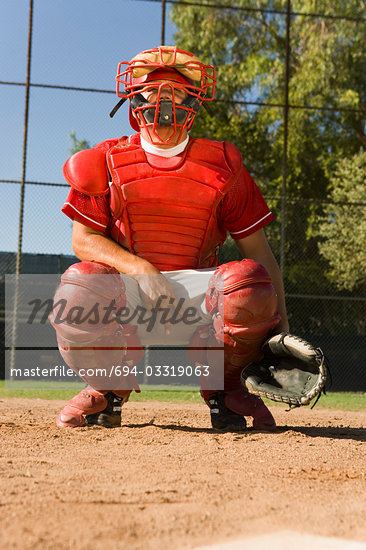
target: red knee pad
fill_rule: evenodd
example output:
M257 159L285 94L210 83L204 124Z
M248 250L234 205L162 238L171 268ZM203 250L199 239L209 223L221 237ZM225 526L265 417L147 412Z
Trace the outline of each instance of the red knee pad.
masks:
M241 344L249 344L263 340L270 330L278 324L280 317L277 311L277 296L269 274L261 264L249 259L231 262L219 266L209 282L209 287L206 298L206 307L214 319L214 326L218 339L231 347L238 348L238 353Z
M219 266L209 281L209 287L206 297L206 306L208 311L214 318L214 323L218 337L223 341L229 341L229 337L239 337L248 340L255 340L261 337L278 324L280 319L277 309L277 296L270 277L265 268L254 260L244 259L245 260L230 262Z
M126 305L125 285L118 271L111 267L96 262L84 261L70 266L61 277L61 282L55 294L53 311L49 318L56 330L63 332L63 327L70 327L64 330L71 330L71 326L80 331L84 331L89 334L94 331L99 333L103 324L103 333L110 333L114 331L115 325L114 314Z

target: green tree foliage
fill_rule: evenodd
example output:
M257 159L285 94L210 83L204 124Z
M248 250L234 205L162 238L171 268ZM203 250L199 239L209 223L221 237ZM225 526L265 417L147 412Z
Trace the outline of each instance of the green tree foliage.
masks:
M327 283L322 275L327 266L325 258L319 256L317 243L320 237L313 231L321 212L321 200L328 198L331 179L339 159L351 157L366 146L365 117L358 112L366 109L366 50L365 21L358 22L349 18L365 17L365 0L334 1L330 0L292 0L292 12L326 14L334 15L333 19L316 16L292 15L290 29L289 102L292 107L289 112L288 161L286 193L288 198L285 221L286 239L286 286L288 290L322 292ZM283 108L285 84L286 26L286 0L221 0L219 8L196 6L172 5L171 17L177 28L175 39L178 46L194 52L204 61L216 65L218 83L213 117L200 113L193 128L193 134L231 141L241 150L245 164L256 180L266 198L279 197L281 193L283 145L284 141ZM269 230L273 248L278 253L279 231L270 225ZM272 204L278 220L280 217L280 203L274 200ZM254 106L235 101L260 103ZM199 3L209 5L211 1L203 0ZM348 110L340 113L339 106ZM237 9L246 7L248 11Z
M319 235L324 238L319 244L320 252L326 259L330 267L327 273L329 280L341 289L352 290L362 287L366 288L366 219L365 215L366 199L366 187L365 183L366 169L366 152L364 151L348 159L343 159L337 163L336 169L330 181L330 196L333 202L324 208L325 215L319 227Z
M74 154L82 150L90 148L91 146L87 140L85 139L78 140L76 136L76 133L74 131L70 133L70 138L72 142L72 145L70 149L70 154Z
M217 69L218 84L215 104L216 116L208 120L205 116L195 127L195 133L214 135L218 139L230 139L240 147L251 170L265 178L268 189L277 189L281 176L281 163L283 139L283 111L281 107L230 105L231 100L281 104L284 98L285 44L285 15L260 12L246 12L224 6L258 8L258 0L221 0L220 9L179 5L172 6L171 17L177 27L176 40L178 45L194 52L205 61L213 63ZM289 93L289 104L302 106L366 108L366 43L365 23L339 19L326 19L319 17L292 16L290 29L291 45ZM364 121L359 113L330 111L292 109L290 116L290 142L289 153L290 165L289 190L308 196L323 196L326 179L324 172L335 153L344 150L356 152L361 144L366 147L366 139ZM292 2L292 11L325 13L348 16L365 16L365 2L358 0L343 2L303 0ZM271 0L261 4L263 8L285 12L286 0Z

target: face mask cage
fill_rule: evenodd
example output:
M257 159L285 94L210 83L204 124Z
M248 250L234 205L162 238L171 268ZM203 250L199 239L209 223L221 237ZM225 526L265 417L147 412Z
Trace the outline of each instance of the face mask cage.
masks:
M130 96L130 105L133 112L137 118L139 126L147 129L154 143L168 143L171 141L178 141L184 130L189 130L193 124L194 118L201 106L202 100L197 94L194 95L190 94L190 88L182 85L177 86L176 83L163 81L165 82L152 82L143 87L136 90L134 94ZM157 127L172 127L173 133L164 141L157 133ZM153 103L149 103L143 95L154 92L155 99ZM187 96L180 104L179 100L180 94L176 94L178 89L186 92Z

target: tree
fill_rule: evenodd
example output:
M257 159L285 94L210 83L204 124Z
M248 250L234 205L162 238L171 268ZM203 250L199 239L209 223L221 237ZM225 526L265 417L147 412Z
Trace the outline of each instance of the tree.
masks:
M352 290L366 288L366 248L365 244L366 226L365 208L366 204L366 188L365 184L366 168L366 152L362 151L348 159L343 159L338 162L334 173L330 180L330 197L333 202L324 207L324 216L320 224L318 232L323 239L319 244L320 252L326 259L330 267L327 273L328 279L340 289Z
M76 136L76 135L75 131L71 132L69 136L72 142L72 145L70 149L70 153L73 154L85 149L91 148L91 146L87 140L85 139L78 140Z
M282 14L240 11L239 7L258 8L257 0L222 0L219 8L194 7L182 4L172 6L171 17L177 28L176 41L179 46L193 51L206 62L212 62L217 69L218 80L216 114L209 124L207 118L196 124L194 132L214 134L219 139L228 137L242 148L253 172L271 177L267 184L276 189L275 180L283 143L282 108L263 105L251 106L229 103L233 100L280 104L284 101L285 41L285 0L273 0L265 3L266 10L282 10ZM291 105L314 105L320 108L366 108L366 47L364 22L316 17L292 16L290 31L291 43L289 99ZM366 139L364 121L359 113L293 109L291 113L290 130L291 191L311 192L312 197L322 193L313 181L298 181L301 174L323 176L328 157L338 150L352 150L354 154L361 144L366 148ZM329 13L338 16L364 16L365 1L359 0L335 3L330 0L300 0L292 2L292 11Z

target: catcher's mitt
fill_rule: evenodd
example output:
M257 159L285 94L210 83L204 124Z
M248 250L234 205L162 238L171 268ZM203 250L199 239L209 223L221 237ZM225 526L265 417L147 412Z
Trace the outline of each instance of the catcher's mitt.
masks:
M262 349L264 356L262 360L256 363L252 363L243 369L241 376L241 381L244 387L251 393L259 396L268 398L274 401L287 403L292 407L306 405L323 391L327 379L328 369L327 361L321 349L315 348L308 342L296 336L284 332L270 338L263 344Z

